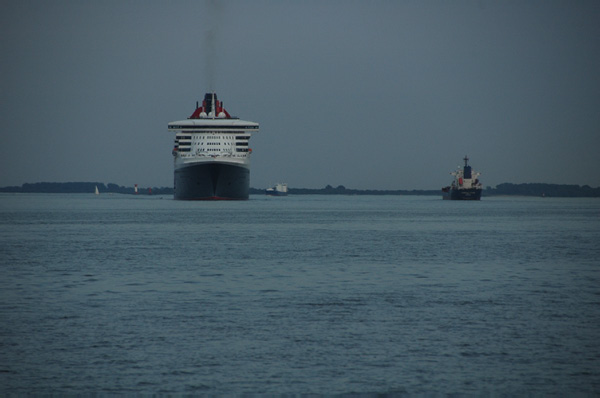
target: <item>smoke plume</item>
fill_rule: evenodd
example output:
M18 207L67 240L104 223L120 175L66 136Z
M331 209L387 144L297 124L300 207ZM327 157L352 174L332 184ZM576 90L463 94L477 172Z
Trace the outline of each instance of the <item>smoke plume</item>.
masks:
M219 35L219 29L222 23L223 13L223 7L218 0L207 0L205 9L206 13L206 29L204 33L204 55L205 63L206 83L210 92L215 92L216 90L217 71L218 59Z

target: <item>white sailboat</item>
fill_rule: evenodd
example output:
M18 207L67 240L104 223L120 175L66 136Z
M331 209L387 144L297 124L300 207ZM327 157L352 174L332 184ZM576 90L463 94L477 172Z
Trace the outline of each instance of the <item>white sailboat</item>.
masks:
M97 186L95 186L95 195L99 195L99 191Z

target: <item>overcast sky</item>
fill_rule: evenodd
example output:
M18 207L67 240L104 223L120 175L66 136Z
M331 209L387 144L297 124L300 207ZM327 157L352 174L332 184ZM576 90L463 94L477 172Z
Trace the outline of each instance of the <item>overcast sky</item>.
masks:
M172 134L167 131L167 122L188 118L205 92L214 89L231 115L260 123L260 131L252 137L251 187L262 188L280 181L295 187L320 188L328 184L360 189L437 189L450 183L450 174L468 154L484 185L535 182L600 186L600 1L474 1L225 1L221 2L116 0L60 1L1 1L0 6L1 107L0 186L37 182L97 181L122 185L173 186Z

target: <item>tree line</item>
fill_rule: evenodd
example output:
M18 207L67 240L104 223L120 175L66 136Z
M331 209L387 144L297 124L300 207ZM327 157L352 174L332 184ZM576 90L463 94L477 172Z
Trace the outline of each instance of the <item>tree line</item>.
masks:
M123 187L113 183L106 184L99 182L39 182L37 183L26 183L19 186L12 186L0 188L0 192L33 193L94 193L97 186L99 193L108 193L135 194L135 187ZM160 195L173 193L173 188L163 187L138 187L138 194L148 195L149 194L156 194Z
M577 185L546 184L540 183L526 183L522 184L502 183L494 188L488 187L482 191L482 196L501 196L505 195L524 196L553 197L600 197L600 187L594 189L588 185L581 186ZM311 194L342 195L441 195L441 190L368 190L348 189L341 185L335 188L328 184L325 188L316 189L308 188L288 188L288 194L292 195ZM251 193L256 194L264 193L265 190L251 189Z
M593 188L588 185L577 185L530 183L517 184L507 183L502 183L493 188L487 186L483 191L482 196L497 196L504 195L550 197L600 197L600 187ZM39 182L37 183L26 183L19 186L0 187L0 192L27 193L94 193L96 188L101 193L135 194L135 187L126 187L111 183L106 184L99 182ZM293 195L418 195L441 195L441 190L369 190L350 189L340 185L336 187L328 185L323 188L288 188L288 194ZM173 187L138 187L138 194L145 195L168 195L173 194ZM250 188L250 194L265 194L265 189Z

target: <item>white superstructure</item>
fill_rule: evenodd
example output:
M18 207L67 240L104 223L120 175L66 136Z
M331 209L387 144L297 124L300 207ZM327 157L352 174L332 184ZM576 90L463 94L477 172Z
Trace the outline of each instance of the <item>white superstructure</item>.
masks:
M456 171L450 173L454 178L451 185L451 189L482 189L482 185L478 178L482 173L471 170L470 166L467 165L468 159L469 158L465 157L465 166L459 166Z
M245 166L249 165L250 155L252 151L249 144L252 132L258 131L258 123L250 122L237 119L189 119L169 123L168 130L176 133L175 138L173 152L175 159L175 169L192 163L207 162L223 162Z

